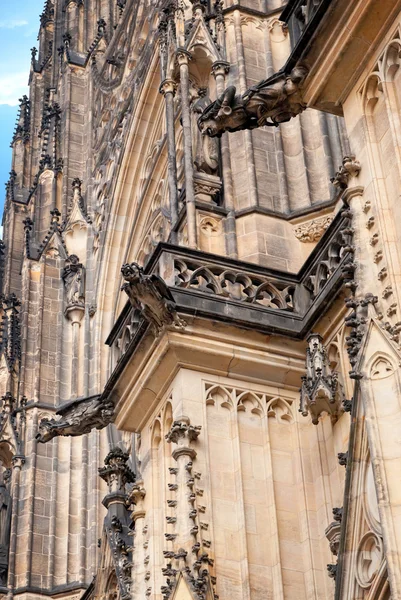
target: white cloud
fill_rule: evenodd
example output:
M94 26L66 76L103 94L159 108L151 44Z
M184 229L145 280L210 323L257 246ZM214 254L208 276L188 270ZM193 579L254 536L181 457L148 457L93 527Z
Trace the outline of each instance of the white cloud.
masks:
M0 28L5 29L12 29L28 25L28 21L21 19L8 19L10 20L6 20L0 21Z
M24 71L11 74L0 74L0 104L6 104L12 106L18 105L18 101L21 96L27 93L27 84L29 75L28 75L27 71Z

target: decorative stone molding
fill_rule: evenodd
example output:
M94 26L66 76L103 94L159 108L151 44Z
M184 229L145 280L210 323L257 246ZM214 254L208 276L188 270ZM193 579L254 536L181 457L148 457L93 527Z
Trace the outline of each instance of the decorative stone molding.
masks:
M270 78L262 81L248 90L241 96L236 94L236 86L229 86L219 98L205 109L198 121L198 125L201 132L211 137L220 136L226 131L231 132L265 126L277 125L290 119L305 110L306 106L302 99L301 89L308 72L305 67L297 66L288 74L277 74Z
M222 186L220 178L215 176L199 172L195 172L194 175L194 187L195 197L198 201L203 202L215 204L215 199L221 190Z
M295 235L301 242L308 243L317 242L328 228L334 219L334 215L328 215L321 217L317 218L302 224L296 227L294 231Z
M366 589L370 587L379 568L383 558L383 543L380 537L370 530L362 538L358 546L356 561L356 577L359 585L364 589Z
M333 419L337 418L340 411L341 403L341 390L338 380L338 374L330 372L326 350L322 342L322 337L318 334L311 333L307 339L308 345L306 359L306 368L307 372L306 376L302 377L302 382L300 405L300 411L303 416L311 415L313 424L317 425L323 412L327 412Z
M339 168L334 177L330 180L333 185L341 190L345 190L348 186L349 180L359 175L361 168L360 162L352 155L343 157L342 165Z
M169 289L163 280L157 274L145 275L143 269L136 263L124 264L121 271L126 282L122 287L128 296L133 307L138 310L151 325L153 332L157 338L164 327L173 326L177 329L181 330L186 327L186 323L178 315L175 306L175 301Z

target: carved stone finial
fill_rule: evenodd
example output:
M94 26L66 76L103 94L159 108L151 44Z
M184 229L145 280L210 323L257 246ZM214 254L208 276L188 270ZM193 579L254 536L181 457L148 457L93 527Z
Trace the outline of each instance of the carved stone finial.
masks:
M177 314L175 301L168 287L161 277L155 274L146 275L141 267L136 263L124 264L121 271L126 282L122 287L128 296L134 308L140 311L143 316L150 324L156 337L160 334L164 327L171 326L181 330L185 328L186 324Z
M281 73L261 82L247 90L242 96L237 95L235 86L229 86L219 98L205 109L198 121L198 125L201 132L211 137L219 137L226 131L231 132L265 126L274 125L288 121L305 110L306 106L302 98L301 88L308 73L308 68L298 65L289 74Z
M127 463L129 459L129 454L125 452L119 447L114 447L109 453L104 460L105 466L98 469L99 475L107 484L109 488L109 494L121 493L125 494L125 487L127 483L135 483L135 476L132 470L128 467Z
M338 382L338 377L337 373L331 373L328 363L327 354L320 335L311 333L308 339L308 344L306 362L306 376L302 377L302 382L300 405L300 412L305 416L311 414L313 424L318 424L320 415L325 412L336 418L340 409L341 403L341 389Z
M188 418L182 417L181 419L174 421L169 432L165 437L166 437L167 442L176 444L177 446L173 452L173 457L177 460L179 456L188 456L193 460L196 456L196 451L191 446L192 442L196 441L201 431L201 426L192 426Z
M358 176L360 172L361 168L360 162L352 155L343 158L342 164L337 172L334 177L330 180L332 184L342 190L345 190L348 186L349 179Z

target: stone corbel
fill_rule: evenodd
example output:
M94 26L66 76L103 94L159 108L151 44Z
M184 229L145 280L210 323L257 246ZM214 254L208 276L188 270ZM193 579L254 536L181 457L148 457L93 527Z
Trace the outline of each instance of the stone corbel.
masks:
M331 553L336 556L338 555L340 541L341 529L341 523L337 522L338 521L334 521L325 529L325 535L329 543Z

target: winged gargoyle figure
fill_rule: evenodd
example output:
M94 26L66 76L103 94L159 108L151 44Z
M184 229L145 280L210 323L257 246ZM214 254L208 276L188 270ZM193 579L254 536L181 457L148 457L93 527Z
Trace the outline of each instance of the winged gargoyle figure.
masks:
M198 127L202 133L211 137L220 137L225 131L233 132L245 129L252 129L266 125L271 126L288 121L303 111L307 107L302 98L301 89L308 72L307 68L303 66L297 66L288 74L280 72L250 88L242 95L236 95L236 86L229 86L220 97L206 108L198 120Z
M36 437L37 441L44 443L49 441L57 436L79 436L88 433L94 428L101 429L105 427L113 421L115 408L113 402L109 400L104 401L100 400L100 395L77 399L67 404L58 410L56 414L60 415L61 419L42 419L39 426L39 431Z
M172 325L178 329L185 329L186 323L177 314L175 301L168 287L161 277L155 274L146 275L141 267L136 262L129 264L124 264L121 271L126 283L121 287L127 294L133 307L141 312L143 316L151 325L156 338L164 327Z

